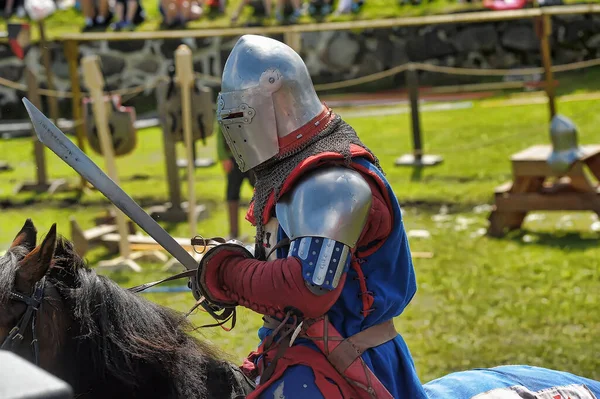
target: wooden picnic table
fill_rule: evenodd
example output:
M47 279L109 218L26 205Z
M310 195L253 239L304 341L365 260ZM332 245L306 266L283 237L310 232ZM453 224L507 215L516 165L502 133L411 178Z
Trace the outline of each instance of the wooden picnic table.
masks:
M528 212L533 211L591 211L600 215L600 185L592 181L586 173L586 168L596 180L600 181L600 145L593 145L581 146L582 157L571 165L570 169L564 173L558 173L552 170L547 160L552 151L552 145L535 145L515 154L511 157L513 180L496 188L495 193L495 205L489 217L490 224L488 230L488 236L501 237L508 231L520 228Z

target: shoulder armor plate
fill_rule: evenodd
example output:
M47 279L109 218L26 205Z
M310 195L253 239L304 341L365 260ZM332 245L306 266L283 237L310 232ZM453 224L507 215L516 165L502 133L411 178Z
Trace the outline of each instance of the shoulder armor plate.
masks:
M282 197L276 205L276 213L278 221L290 240L302 237L320 237L332 239L353 248L357 242L367 221L368 216L372 201L372 194L369 186L361 174L351 169L339 166L331 166L312 171L298 182L293 189Z

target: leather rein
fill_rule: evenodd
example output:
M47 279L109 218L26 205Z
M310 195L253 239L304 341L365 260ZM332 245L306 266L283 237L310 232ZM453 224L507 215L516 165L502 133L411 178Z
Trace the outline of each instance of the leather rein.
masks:
M39 344L36 333L37 313L41 307L43 301L46 277L44 277L34 285L33 294L28 296L19 292L11 291L9 295L10 299L21 302L26 304L27 308L16 325L11 330L0 347L0 349L14 351L22 344L27 327L31 324L32 339L30 345L33 347L33 351L35 364L39 366Z
M236 312L235 307L221 307L211 304L203 295L190 310L185 315L186 318L201 305L204 309L217 323L200 326L199 328L217 327L219 326L228 331L234 328L236 323ZM135 293L140 293L150 288L166 282L172 281L184 278L193 278L198 273L198 269L191 269L160 280L139 285L128 289L128 291ZM205 249L209 246L215 246L226 243L225 239L218 237L207 239L197 236L191 239L191 243L196 253L201 254L205 251L196 251L195 247L200 246ZM228 328L223 325L231 320L232 324ZM192 290L192 280L188 281L188 287Z

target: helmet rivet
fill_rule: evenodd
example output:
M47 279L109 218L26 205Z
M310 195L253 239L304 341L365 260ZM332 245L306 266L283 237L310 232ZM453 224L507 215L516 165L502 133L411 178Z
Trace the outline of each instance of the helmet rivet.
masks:
M273 84L275 81L276 80L272 77L269 78L269 83Z
M244 122L248 122L248 119L246 118L244 118Z

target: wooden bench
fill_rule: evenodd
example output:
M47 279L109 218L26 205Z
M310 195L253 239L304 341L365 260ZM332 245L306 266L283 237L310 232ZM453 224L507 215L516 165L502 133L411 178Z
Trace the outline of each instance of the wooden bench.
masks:
M553 148L548 145L537 145L515 154L511 158L513 175L513 181L502 184L495 189L495 205L489 217L490 224L488 230L488 235L498 237L503 236L507 230L512 230L520 228L528 212L533 211L591 211L600 215L600 185L596 182L592 182L586 173L586 168L594 178L600 181L600 145L581 146L583 156L571 166L567 173L556 173L547 162Z

